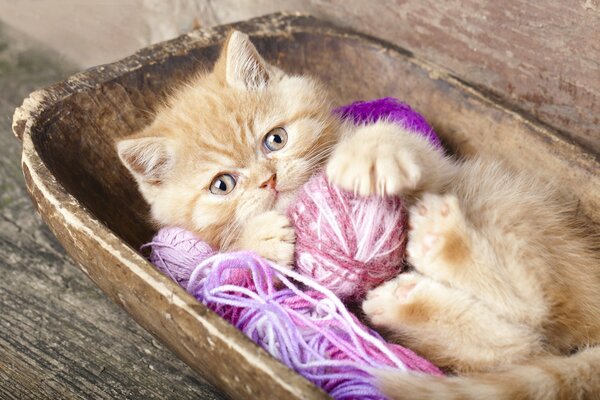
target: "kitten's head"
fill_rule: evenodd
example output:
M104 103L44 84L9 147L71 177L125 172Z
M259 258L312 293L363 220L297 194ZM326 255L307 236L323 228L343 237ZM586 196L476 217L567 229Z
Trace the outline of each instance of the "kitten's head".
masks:
M153 123L141 132L117 142L118 156L135 178L144 197L151 206L152 217L160 225L176 225L198 232L203 239L216 246L225 247L234 239L237 231L249 217L268 210L285 208L297 190L321 165L336 140L337 122L331 114L331 106L326 91L314 81L306 77L290 76L265 62L245 34L234 31L229 37L212 72L198 77L170 98L168 105L158 112Z

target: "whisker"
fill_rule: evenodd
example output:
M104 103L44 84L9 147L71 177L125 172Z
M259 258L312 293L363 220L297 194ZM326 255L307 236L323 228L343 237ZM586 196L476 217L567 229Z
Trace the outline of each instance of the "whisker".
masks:
M233 242L239 235L242 226L242 222L238 220L234 220L234 223L226 229L223 230L224 237L222 237L221 244L221 249L227 249L231 246Z

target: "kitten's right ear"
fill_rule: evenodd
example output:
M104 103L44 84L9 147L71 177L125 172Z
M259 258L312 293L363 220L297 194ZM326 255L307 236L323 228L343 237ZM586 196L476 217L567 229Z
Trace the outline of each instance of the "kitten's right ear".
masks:
M224 44L221 55L215 66L215 72L229 86L252 90L261 88L267 86L270 79L270 75L267 63L266 63L250 40L248 35L239 31L233 30L229 35Z
M117 142L117 150L119 158L122 162L134 176L138 182L144 182L153 185L161 184L167 173L173 168L175 157L175 151L174 146L171 140L163 137L139 137L137 138L126 138Z

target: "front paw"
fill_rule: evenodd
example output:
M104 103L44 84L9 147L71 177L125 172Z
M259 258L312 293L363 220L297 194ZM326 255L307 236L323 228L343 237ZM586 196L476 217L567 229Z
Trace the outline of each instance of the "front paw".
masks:
M374 126L364 132L360 132L340 144L335 150L327 164L326 171L329 181L338 186L362 196L368 196L373 194L384 195L400 195L415 189L419 184L421 177L421 169L414 154L403 148L390 137L390 133L386 130L378 131Z
M295 238L295 232L288 218L284 215L276 211L270 211L257 215L249 220L244 231L241 236L237 246L241 249L253 251L261 256L274 262L279 265L292 268L294 258Z

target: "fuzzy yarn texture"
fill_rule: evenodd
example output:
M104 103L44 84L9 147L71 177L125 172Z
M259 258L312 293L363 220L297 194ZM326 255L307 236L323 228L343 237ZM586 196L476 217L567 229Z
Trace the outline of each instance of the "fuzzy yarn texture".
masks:
M184 229L177 227L162 228L157 234L152 241L142 246L142 249L150 249L149 261L181 286L185 288L188 284L191 269L203 261L216 253L208 244L202 241L193 233Z
M301 273L312 278L329 289L343 300L356 301L363 299L367 291L396 276L402 268L407 238L406 233L407 214L399 197L361 197L350 192L341 190L329 183L324 172L313 177L303 186L294 202L287 212L296 233L295 256L295 269Z
M435 148L442 150L442 143L432 127L423 116L414 110L408 105L395 98L387 97L368 101L357 101L348 105L342 106L334 110L334 113L338 114L344 119L350 119L356 124L368 124L384 119L398 124L410 131L427 138Z
M390 368L439 375L443 375L439 369L410 350L398 345L386 343L378 334L362 324L331 291L311 279L270 262L250 252L216 253L198 238L192 243L193 234L180 228L162 228L147 246L151 249L150 260L163 272L181 285L198 300L227 320L273 356L323 389L335 399L385 399L373 383L372 369Z

